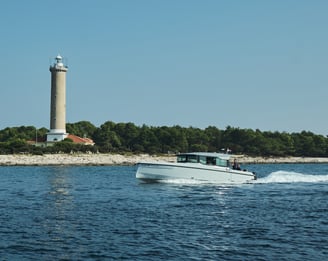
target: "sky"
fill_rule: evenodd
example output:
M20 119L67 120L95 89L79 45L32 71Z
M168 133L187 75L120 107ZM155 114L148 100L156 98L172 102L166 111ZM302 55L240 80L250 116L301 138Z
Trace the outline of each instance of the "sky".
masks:
M227 126L264 131L294 132L310 131L316 134L328 135L328 122L325 117L328 110L328 29L328 1L288 0L267 1L255 0L94 0L52 1L48 0L12 1L1 1L0 18L0 60L0 130L7 127L30 126L50 128L50 76L49 68L58 54L63 56L68 67L66 89L66 118L69 123L88 121L98 127L107 121L120 122L131 122L137 125L194 127L203 129L211 125L224 130Z

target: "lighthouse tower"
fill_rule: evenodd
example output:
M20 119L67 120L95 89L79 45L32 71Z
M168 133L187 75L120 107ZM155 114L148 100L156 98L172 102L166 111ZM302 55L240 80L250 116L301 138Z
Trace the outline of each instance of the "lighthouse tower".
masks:
M68 135L66 132L66 77L67 67L63 63L62 58L59 54L55 59L54 65L51 65L49 69L51 73L51 90L50 123L50 131L47 135L47 142L55 142L64 140Z

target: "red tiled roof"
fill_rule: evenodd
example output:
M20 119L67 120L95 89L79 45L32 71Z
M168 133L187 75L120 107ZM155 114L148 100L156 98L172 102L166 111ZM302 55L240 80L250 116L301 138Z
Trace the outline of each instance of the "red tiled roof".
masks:
M87 145L93 145L95 144L93 140L88 138L82 138L78 136L71 134L70 134L65 138L68 138L72 140L74 144L75 143ZM37 137L37 142L40 143L46 142L46 138L44 137ZM34 140L28 140L27 143L32 145L37 143L36 142L35 140Z
M70 134L66 137L72 140L74 142L72 143L77 143L89 145L94 145L94 144L93 140L88 138L84 138L71 134Z

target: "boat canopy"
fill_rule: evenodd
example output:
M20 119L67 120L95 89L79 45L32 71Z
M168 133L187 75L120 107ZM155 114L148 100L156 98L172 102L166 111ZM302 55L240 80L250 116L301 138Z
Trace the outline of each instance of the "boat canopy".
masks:
M226 154L214 153L210 153L200 152L198 153L186 153L178 154L177 157L177 162L180 163L198 163L206 165L214 165L224 167L229 167L230 165L229 160L230 156Z

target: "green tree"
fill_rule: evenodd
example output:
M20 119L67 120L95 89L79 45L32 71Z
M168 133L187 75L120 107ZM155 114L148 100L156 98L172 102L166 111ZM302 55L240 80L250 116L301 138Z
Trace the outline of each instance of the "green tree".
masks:
M121 142L118 136L114 131L115 127L115 123L111 121L106 122L100 126L100 128L96 130L93 137L101 152L105 152L118 151L121 146Z
M222 133L219 129L214 126L210 126L205 129L205 135L207 136L208 142L208 150L214 152L215 152L219 151L222 147Z
M157 153L160 152L160 145L158 140L155 134L154 133L154 128L151 128L146 125L143 125L140 130L138 137L136 139L137 144L141 147L138 148L143 150L139 152Z
M79 121L81 122L73 123L67 123L66 126L66 131L69 133L76 135L80 137L92 137L97 129L93 124L88 121Z
M186 129L186 135L189 147L188 150L191 151L201 150L204 151L208 151L208 147L209 139L208 137L203 130L199 129L200 128L188 127L190 128Z
M139 128L132 123L119 123L114 126L114 130L117 136L121 142L121 148L126 151L134 151L134 146L136 142L136 140L139 134Z

